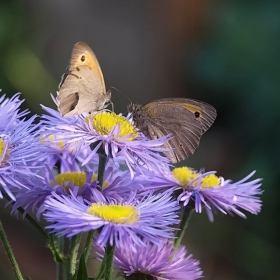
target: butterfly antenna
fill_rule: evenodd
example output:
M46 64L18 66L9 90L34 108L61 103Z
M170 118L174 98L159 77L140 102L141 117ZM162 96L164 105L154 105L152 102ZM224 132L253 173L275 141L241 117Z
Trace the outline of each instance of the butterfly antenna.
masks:
M112 111L114 112L114 105L112 101L110 99L109 103L110 103L112 107Z
M112 86L110 88L115 90L121 94L127 99L128 99L131 104L132 104L131 98L130 100L126 95L116 88ZM127 112L127 111L126 110L126 112Z
M131 104L132 102L126 95L116 88L112 86L110 88L115 90L121 94L130 101Z

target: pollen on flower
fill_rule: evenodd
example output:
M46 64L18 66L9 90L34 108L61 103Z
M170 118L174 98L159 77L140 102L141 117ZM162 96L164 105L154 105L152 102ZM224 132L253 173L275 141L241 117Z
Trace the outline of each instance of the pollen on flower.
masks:
M80 188L81 188L85 185L86 181L86 176L85 172L67 172L59 174L55 178L55 183L53 180L51 183L52 187L53 186L56 184L58 184L62 186L68 191L70 186L69 187L69 182L70 182L74 183L72 184L79 187ZM91 180L91 182L95 181L97 179L97 175L95 174L93 174Z
M0 140L0 156L2 156L2 154L5 149L6 144L5 143L1 138Z
M94 116L93 114L92 114L88 116L85 120L88 124L91 120L92 121L92 125L97 132L101 135L109 135L109 134L114 127L118 124L120 125L120 129L119 133L118 138L121 138L130 135L129 137L125 138L125 140L131 140L135 139L138 135L137 131L134 127L125 117L114 114L116 113L110 112L102 112Z
M65 146L65 143L63 141L59 141L61 142L58 142L58 146L61 148ZM54 141L55 139L54 135L50 135L49 138L50 141Z
M103 190L107 188L110 184L110 182L106 181L104 181L103 184L102 188Z
M4 140L0 138L0 166L3 164L4 160L5 159L7 155L6 154L6 144Z
M135 207L116 204L107 205L103 205L99 203L94 203L88 208L87 213L91 214L92 215L97 216L105 220L105 221L109 221L114 223L117 224L130 224L128 225L134 224L138 221L139 217L138 211Z
M207 188L213 188L219 186L220 186L221 181L220 180L216 175L212 174L211 174L207 176L202 178L202 187Z
M51 135L47 137L44 135L43 135L39 138L42 139L41 144L45 145L46 143L50 141L53 142L55 140L56 140L54 135ZM66 144L62 141L58 142L56 142L59 147L59 148L63 148L65 145Z
M179 181L181 185L181 186L185 186L190 182L198 177L197 173L196 172L192 170L187 167L180 167L173 169L172 173L173 177Z

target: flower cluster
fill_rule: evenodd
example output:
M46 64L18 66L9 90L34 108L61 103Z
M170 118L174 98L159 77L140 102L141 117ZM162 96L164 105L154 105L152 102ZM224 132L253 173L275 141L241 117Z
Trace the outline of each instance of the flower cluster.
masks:
M162 145L171 138L171 134L155 140L147 139L133 124L130 115L126 117L107 110L64 118L57 111L43 106L46 113L42 116L39 124L33 124L35 116L25 120L27 111L19 112L20 101L19 94L10 99L4 97L0 98L0 127L1 131L0 146L0 188L13 200L12 213L17 213L20 208L25 216L33 212L38 219L44 217L47 222L46 230L56 235L71 238L85 232L89 233L96 232L95 240L88 245L96 250L100 259L107 260L106 248L115 248L114 263L121 275L128 279L187 279L191 280L201 278L202 274L199 264L192 256L188 255L185 247L176 243L185 229L181 221L183 213L194 210L200 214L204 208L212 222L213 213L219 211L224 214L236 214L245 218L244 210L256 215L261 209L261 179L249 180L254 174L253 172L236 183L216 176L214 172L198 172L187 167L173 168L169 159L161 155L168 150Z

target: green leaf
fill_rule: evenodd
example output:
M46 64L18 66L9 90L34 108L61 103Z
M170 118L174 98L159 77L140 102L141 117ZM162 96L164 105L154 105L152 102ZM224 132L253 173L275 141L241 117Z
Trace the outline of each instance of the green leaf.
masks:
M98 274L94 279L94 280L98 280L102 278L104 275L105 268L106 264L106 256L104 256L104 258L99 269L99 273Z
M77 270L76 278L74 279L82 280L86 280L90 279L88 277L87 267L86 266L85 254L84 252L81 256L79 263L78 272Z

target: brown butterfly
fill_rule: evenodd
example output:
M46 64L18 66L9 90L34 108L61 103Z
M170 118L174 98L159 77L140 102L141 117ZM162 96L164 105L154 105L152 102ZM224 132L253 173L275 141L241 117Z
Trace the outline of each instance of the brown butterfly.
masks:
M66 70L66 72L62 77L59 87L58 100L59 101L58 110L63 116L67 117L86 112L100 110L106 107L106 103L109 103L111 98L111 92L106 90L103 75L99 64L95 55L89 46L83 42L79 42L74 45L69 66Z
M184 98L167 98L163 99L159 99L144 105L134 104L128 105L128 111L132 113L133 120L137 128L147 137L151 139L156 139L170 134L173 137L162 146L174 150L164 154L174 163L180 162L193 154L195 150L199 145L200 138L209 128L213 123L217 115L215 108L208 104L200 101Z

